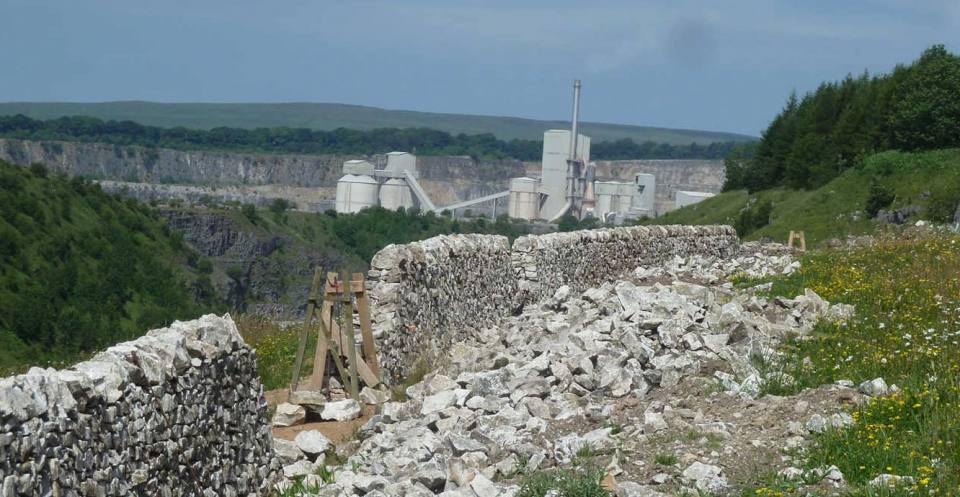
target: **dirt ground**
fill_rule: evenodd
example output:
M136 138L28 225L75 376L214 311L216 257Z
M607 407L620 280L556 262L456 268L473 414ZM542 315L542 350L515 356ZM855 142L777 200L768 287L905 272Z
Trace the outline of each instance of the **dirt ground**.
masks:
M582 434L598 428L613 427L618 431L622 430L616 463L622 471L614 478L658 487L661 492L677 492L680 487L680 472L695 461L720 466L729 482L736 486L791 465L791 455L797 447L806 443L800 436L807 421L815 414L828 415L842 411L861 396L855 390L831 385L807 390L791 397L766 396L759 399L749 399L717 391L716 381L708 376L686 377L677 387L651 390L643 400L628 398L617 403L612 417L595 420L580 418L560 423L553 423L543 436L548 439L574 432ZM663 416L669 428L649 434L642 433L639 429L644 424L644 411L654 402L665 406ZM594 464L604 468L614 459L612 453L598 454Z
M344 422L334 421L311 421L318 418L308 412L307 423L289 427L273 427L272 432L274 437L292 441L302 431L317 430L337 445L355 438L355 432L361 427L375 414L376 406L363 405L360 418ZM288 389L278 389L265 392L265 397L269 406L275 406L280 403L288 401Z

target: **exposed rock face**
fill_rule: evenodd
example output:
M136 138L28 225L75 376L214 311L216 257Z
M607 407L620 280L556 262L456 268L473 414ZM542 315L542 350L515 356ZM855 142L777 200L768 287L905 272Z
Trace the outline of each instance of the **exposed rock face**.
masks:
M274 234L238 219L239 213L227 213L218 210L176 209L160 209L159 214L166 219L171 229L182 234L185 241L201 255L212 259L215 269L212 280L219 294L225 296L229 304L244 311L280 318L298 317L302 315L314 267L337 267L343 264L345 256L339 252L323 251L291 236ZM234 271L228 276L228 270Z
M361 156L238 153L206 151L184 151L91 143L0 139L0 159L24 165L39 161L55 171L92 178L137 183L168 183L147 187L127 186L127 194L142 200L157 197L191 199L208 194L220 200L234 199L261 205L279 197L294 201L300 209L318 211L329 208L334 195L333 187L341 174L342 162L351 159L365 159L382 166L386 161L383 155ZM541 163L510 160L479 160L464 156L419 156L417 165L424 187L439 206L508 189L508 178L541 174ZM617 161L596 161L598 178L629 181L636 172L656 175L656 210L661 213L673 210L676 190L689 190L716 193L720 191L724 178L723 162L719 160L621 160ZM181 185L240 186L237 190L221 189L211 192L198 192ZM316 188L316 193L281 188L269 191L258 190L257 185ZM485 206L477 206L474 211L483 211Z
M92 143L0 139L0 158L17 164L44 163L52 170L71 175L130 183L124 184L107 183L105 189L120 191L140 200L155 198L179 198L193 202L206 194L220 201L233 200L263 205L278 197L293 201L301 210L320 211L332 207L336 182L342 175L342 162L352 159L366 159L382 168L386 161L384 154L367 156L241 153L206 151L185 151ZM425 187L434 197L438 206L507 189L509 178L524 175L524 163L514 160L479 160L464 156L419 156L418 168ZM220 186L208 191L183 185ZM149 182L156 185L136 185ZM272 185L268 190L262 185Z
M194 321L176 322L168 328L153 330L137 340L116 345L88 360L65 370L32 368L28 373L0 380L0 475L5 497L45 495L265 495L278 467L266 418L266 404L257 372L255 354L243 342L229 316L208 315Z

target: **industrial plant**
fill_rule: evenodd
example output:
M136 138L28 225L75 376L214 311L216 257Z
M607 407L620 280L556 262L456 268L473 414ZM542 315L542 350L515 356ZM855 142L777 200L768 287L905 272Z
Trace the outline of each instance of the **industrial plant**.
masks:
M406 152L387 153L385 168L379 169L366 160L348 160L343 165L343 176L336 185L336 211L340 213L355 213L364 208L378 206L389 209L418 207L421 211L447 212L454 216L461 209L489 202L493 204L492 213L496 217L496 201L508 196L508 214L511 218L554 222L567 215L580 219L595 218L608 224L622 224L625 220L657 216L655 205L656 179L653 174L636 173L630 181L601 181L596 178L596 165L590 162L590 137L579 133L579 122L581 82L577 79L574 83L573 110L570 130L556 129L544 131L541 176L511 178L508 190L445 206L436 206L419 183L416 156ZM699 202L713 195L705 192L677 191L675 200L677 208Z

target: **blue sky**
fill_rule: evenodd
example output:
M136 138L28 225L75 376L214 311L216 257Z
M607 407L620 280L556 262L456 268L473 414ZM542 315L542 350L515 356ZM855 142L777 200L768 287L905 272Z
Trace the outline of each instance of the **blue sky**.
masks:
M97 101L138 99L159 101L252 102L308 101L350 103L398 109L568 119L571 80L578 76L584 83L583 116L585 120L739 132L758 135L794 89L802 93L850 73L889 71L897 62L909 62L934 42L960 51L960 0L829 0L603 1L311 0L150 0L0 0L0 101Z

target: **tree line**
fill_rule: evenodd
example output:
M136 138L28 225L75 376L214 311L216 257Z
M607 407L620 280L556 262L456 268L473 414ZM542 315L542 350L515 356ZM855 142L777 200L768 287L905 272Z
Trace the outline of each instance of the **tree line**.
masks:
M848 169L860 165L864 157L876 152L893 149L907 151L929 150L960 146L960 57L948 52L942 44L926 49L919 59L908 65L898 65L891 73L873 76L865 72L858 77L849 76L839 82L826 82L800 99L794 94L790 95L785 106L766 129L755 149L734 147L726 160L726 190L745 189L752 191L782 186L800 189L814 188L824 184Z
M536 161L541 160L542 140L501 140L490 134L453 134L428 128L389 128L362 130L341 128L330 131L283 127L250 129L222 127L207 130L178 127L167 128L143 125L130 121L108 121L86 116L69 116L48 120L37 120L22 115L0 116L0 137L31 140L54 140L88 142L188 150L211 150L276 153L366 155L402 150L422 155L466 155L479 159L509 159ZM637 143L629 138L616 141L593 143L591 157L600 160L642 159L722 159L735 146L736 142L721 142L704 145L674 145L649 141Z

